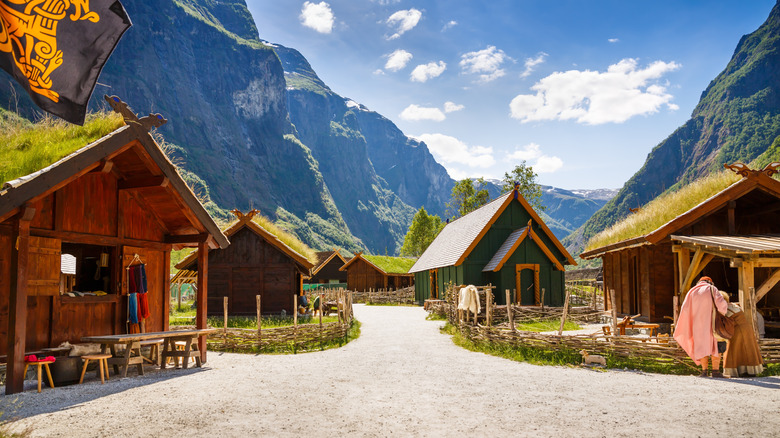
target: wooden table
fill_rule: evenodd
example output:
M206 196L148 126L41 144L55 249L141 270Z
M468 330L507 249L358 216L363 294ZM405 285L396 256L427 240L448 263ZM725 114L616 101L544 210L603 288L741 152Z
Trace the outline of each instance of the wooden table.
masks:
M115 374L118 375L121 367L122 377L126 377L129 366L136 365L139 375L144 375L143 366L144 360L140 350L141 342L153 339L163 339L163 350L160 355L160 367L164 370L168 356L173 358L177 368L179 364L179 358L195 357L197 366L201 366L200 355L197 349L197 340L199 336L204 336L216 331L216 329L189 329L160 332L81 337L82 342L101 343L101 353L111 352L112 358L107 361L113 366ZM175 345L176 340L185 342L185 350L177 351ZM117 345L124 345L125 349L121 356L117 354ZM187 368L188 360L184 360L183 368Z

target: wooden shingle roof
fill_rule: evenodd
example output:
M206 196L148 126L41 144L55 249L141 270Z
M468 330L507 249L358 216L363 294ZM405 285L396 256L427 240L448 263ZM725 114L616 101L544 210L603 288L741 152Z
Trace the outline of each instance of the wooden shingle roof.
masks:
M531 216L533 222L537 223L564 256L569 264L577 265L571 256L518 191L514 190L500 196L491 202L460 218L447 224L410 270L411 273L449 266L456 266L461 264L511 202L516 199Z

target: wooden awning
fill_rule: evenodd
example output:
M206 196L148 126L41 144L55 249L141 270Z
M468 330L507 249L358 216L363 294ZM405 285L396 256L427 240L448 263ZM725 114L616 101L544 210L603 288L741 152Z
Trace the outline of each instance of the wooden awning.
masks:
M716 251L725 255L729 255L735 257L741 257L747 255L761 255L780 256L780 235L764 234L766 235L724 236L690 236L672 235L671 239L680 243L686 246L691 246L695 249L701 247L711 251Z
M190 270L182 269L177 272L171 279L170 284L196 284L198 279L198 270Z

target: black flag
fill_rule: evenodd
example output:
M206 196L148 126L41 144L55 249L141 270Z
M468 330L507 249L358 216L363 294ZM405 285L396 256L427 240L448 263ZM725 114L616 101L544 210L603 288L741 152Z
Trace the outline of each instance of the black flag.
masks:
M86 113L86 107L102 68L124 32L131 26L130 19L119 0L0 0L0 66L14 77L28 92L35 103L44 110L75 124L83 124Z

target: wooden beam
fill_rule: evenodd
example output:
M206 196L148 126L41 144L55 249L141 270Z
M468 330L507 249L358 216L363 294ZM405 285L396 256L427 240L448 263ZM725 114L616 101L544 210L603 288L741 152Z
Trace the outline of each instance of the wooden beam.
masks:
M33 228L29 231L32 236L40 237L55 238L67 241L103 246L111 246L126 245L153 249L161 251L170 250L171 245L163 242L124 238L120 238L112 236L105 236L62 231Z
M164 239L164 243L169 244L182 244L187 243L191 244L198 243L207 242L211 234L205 233L198 233L200 234L178 235L165 235Z
M728 235L732 235L736 234L735 211L736 201L732 200L727 203L728 228Z
M700 271L699 266L702 260L704 254L702 249L698 248L694 254L693 259L690 263L684 277L684 279L681 285L681 291L687 291L690 287L695 275L695 273Z
M743 261L742 265L739 269L739 300L747 321L751 323L751 326L755 331L755 327L752 323L754 321L755 307L755 301L752 301L750 294L751 288L755 294L754 283L754 269L753 264L749 261Z
M208 295L207 291L208 277L208 256L209 248L205 241L198 244L197 264L198 268L197 295L196 328L201 329L207 328L207 307ZM206 363L206 337L201 335L198 339L198 345L202 363Z
M169 179L164 176L153 176L149 177L142 177L118 180L117 184L118 190L125 190L146 188L155 187L166 187L169 183Z
M754 261L755 267L763 267L780 268L780 258L759 258Z
M92 170L91 172L96 173L108 173L112 171L114 164L114 162L110 160L104 159L102 159L97 167Z
M687 289L683 289L684 280L690 266L690 251L686 248L681 248L677 255L678 259L679 285L679 292L680 296L684 298L687 293Z
M163 292L164 294L164 303L162 311L163 315L163 331L169 331L170 302L171 298L170 269L170 258L171 252L169 250L163 252L163 260L164 278L163 282L164 288ZM180 308L180 301L179 306Z
M694 280L715 257L715 254L705 254L696 270L693 275Z
M24 384L24 356L26 347L28 268L30 233L30 222L36 211L28 205L24 206L15 222L12 237L10 280L10 291L7 347L8 357L6 387L6 394L22 393Z
M757 290L755 300L756 303L764 297L780 280L780 269L776 269L771 275Z

